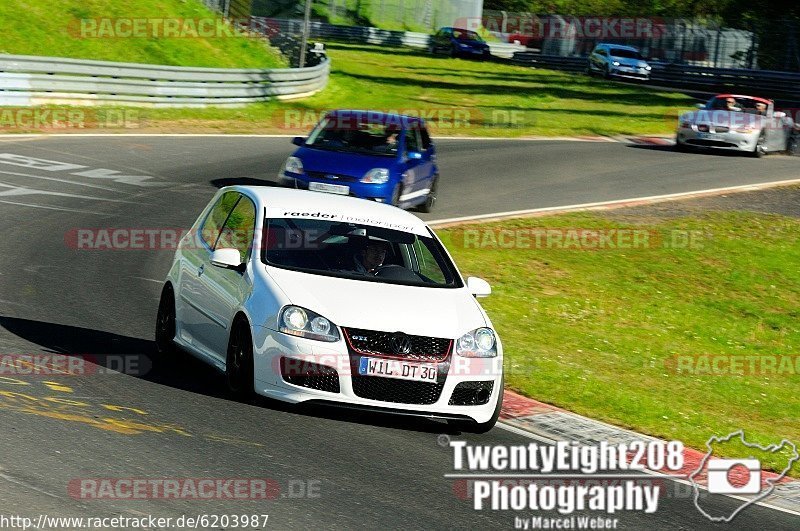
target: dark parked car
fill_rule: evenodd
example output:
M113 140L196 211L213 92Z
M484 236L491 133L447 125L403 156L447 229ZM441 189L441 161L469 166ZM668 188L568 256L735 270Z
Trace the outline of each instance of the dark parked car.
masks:
M490 49L488 44L476 32L464 29L448 27L443 27L432 38L432 42L430 48L430 52L434 54L441 53L447 53L452 57L470 57L482 59L488 59L490 56Z

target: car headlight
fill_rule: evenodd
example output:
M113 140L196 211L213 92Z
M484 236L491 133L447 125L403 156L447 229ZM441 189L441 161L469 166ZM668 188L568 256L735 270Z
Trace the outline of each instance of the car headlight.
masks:
M297 157L291 156L287 158L287 159L284 165L284 171L289 173L302 174L303 172L303 166L302 161Z
M497 342L494 332L488 328L479 328L465 334L456 341L456 350L457 354L463 357L478 358L497 357Z
M327 319L311 311L297 306L290 305L283 308L279 316L279 330L284 333L306 338L329 342L334 342L339 340L339 335L336 326Z
M649 65L647 65L643 68L648 71L652 70L652 67Z
M612 64L614 66L620 66L621 63L618 61L613 61Z
M366 173L361 179L360 182L365 183L379 184L383 184L387 182L389 178L390 173L388 169L384 168L373 168Z
M746 134L749 134L755 131L755 129L750 127L740 127L734 130L738 133Z

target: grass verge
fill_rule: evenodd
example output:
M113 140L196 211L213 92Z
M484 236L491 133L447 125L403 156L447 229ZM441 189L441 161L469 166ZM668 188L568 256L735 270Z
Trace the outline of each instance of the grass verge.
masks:
M748 438L763 444L800 440L800 318L800 220L774 215L734 212L717 212L671 219L613 214L580 213L446 229L438 231L464 273L483 277L493 284L494 294L483 303L502 337L506 355L507 385L523 394L593 418L663 438L683 440L687 445L703 450L709 437L744 429ZM648 244L604 249L567 245L569 228L593 230L626 229L647 231ZM743 359L741 368L723 364L715 375L704 369L703 360L731 360L730 355ZM508 237L533 228L548 229L539 243L530 231L528 243ZM786 465L785 454L763 462L775 471ZM777 360L776 370L763 369L762 360ZM745 457L746 448L731 448L732 456ZM749 357L756 357L756 371L749 370ZM512 231L501 241L498 230ZM800 466L795 465L793 476L800 476ZM510 242L518 248L500 248ZM780 365L787 357L793 365Z
M236 32L217 31L214 26L201 26L219 20L219 16L204 6L200 0L132 0L121 2L110 0L19 0L12 2L0 2L0 18L3 30L0 36L0 54L12 54L50 56L166 65L232 68L269 68L286 66L284 59L261 39L251 38ZM152 31L134 28L133 23L141 25L146 21L163 24L164 30L154 30L157 35L167 35L165 23L180 23L172 32L173 38L155 38Z
M418 50L357 45L331 44L328 48L332 63L331 83L324 91L307 99L291 102L268 102L237 109L139 109L134 112L138 118L133 124L143 132L305 133L311 128L321 112L336 108L355 108L402 111L426 115L435 136L556 136L654 134L674 132L677 113L691 106L693 100L683 94L655 92L644 86L630 85L556 71L540 70L504 64L435 57Z

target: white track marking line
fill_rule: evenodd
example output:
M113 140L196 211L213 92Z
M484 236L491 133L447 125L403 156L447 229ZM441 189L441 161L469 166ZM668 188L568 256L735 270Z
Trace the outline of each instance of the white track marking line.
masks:
M12 205L29 207L68 212L81 213L99 215L106 215L102 213L62 207L49 206L32 204L12 201L0 200L0 203L10 204Z
M0 174L5 174L9 175L27 177L58 182L99 189L114 192L120 192L118 190L108 187L63 179L55 178L23 173L6 171L0 170Z
M161 280L151 279L149 278L137 276L132 276L129 278L132 278L147 281L156 283L161 284L165 281Z
M126 203L135 204L135 202L109 198L103 198L63 192L58 192L25 187L14 185L0 181L0 186L11 189L26 191L28 193L10 194L4 194L0 192L0 196L29 195L44 195L75 198L100 201L105 201L119 203Z
M699 195L706 195L727 192L754 191L766 188L785 185L800 184L800 179L790 179L780 181L707 189L652 196L637 197L599 202L587 203L502 212L495 213L427 221L426 223L431 226L499 218L507 218L539 213L557 213L567 211L587 210L596 208L618 206L634 202L655 202L687 198Z

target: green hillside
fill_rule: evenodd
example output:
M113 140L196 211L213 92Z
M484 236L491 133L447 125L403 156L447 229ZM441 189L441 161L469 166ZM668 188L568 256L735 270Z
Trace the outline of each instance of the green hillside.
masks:
M0 18L3 30L0 34L0 53L51 56L182 66L261 68L286 66L285 59L264 40L233 31L222 23L217 15L197 0L38 0L0 1Z

